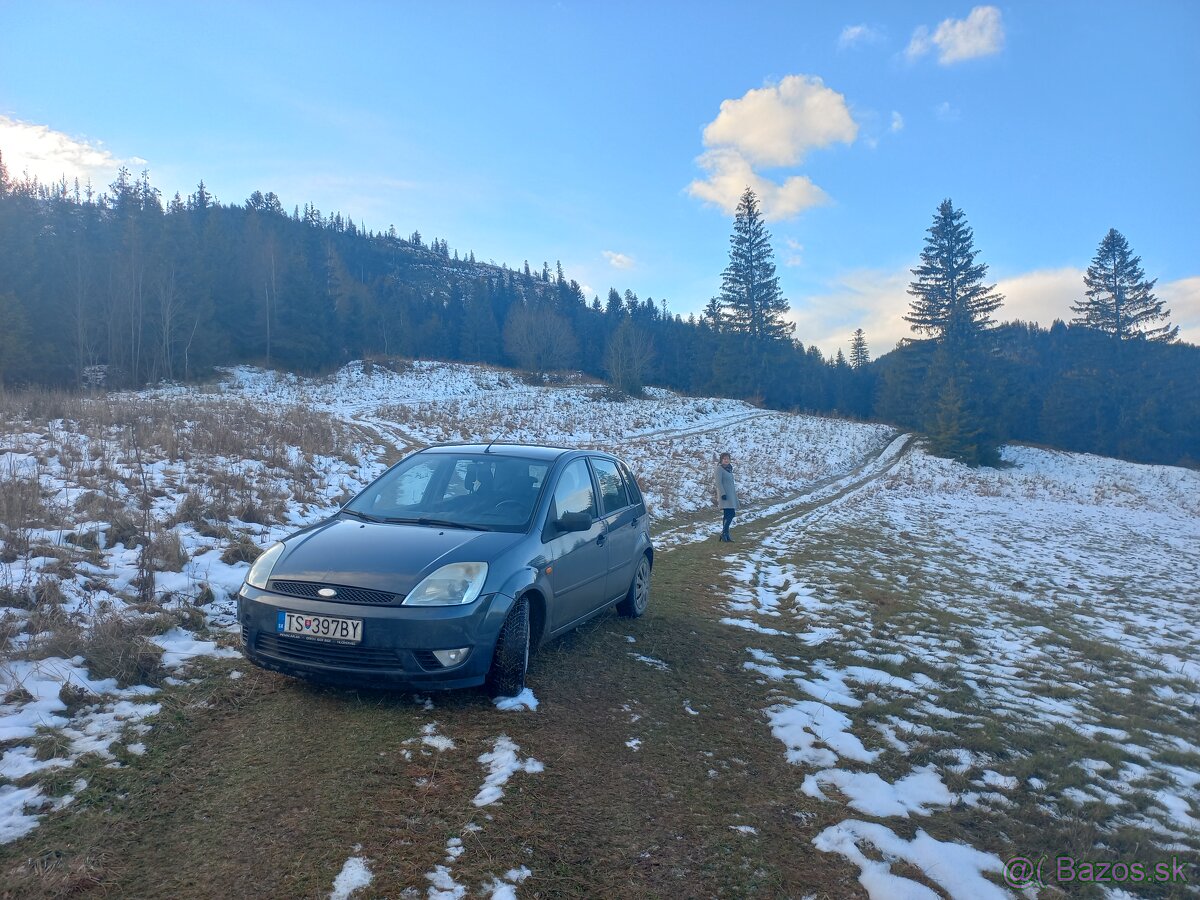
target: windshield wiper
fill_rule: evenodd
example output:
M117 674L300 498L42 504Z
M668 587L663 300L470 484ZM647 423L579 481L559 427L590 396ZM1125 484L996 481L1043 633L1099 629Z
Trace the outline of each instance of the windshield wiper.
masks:
M382 521L391 524L416 524L428 527L443 527L481 531L492 531L493 529L487 526L425 517L416 518L388 517Z
M378 523L384 521L381 519L359 511L347 508L343 508L341 512L369 522Z

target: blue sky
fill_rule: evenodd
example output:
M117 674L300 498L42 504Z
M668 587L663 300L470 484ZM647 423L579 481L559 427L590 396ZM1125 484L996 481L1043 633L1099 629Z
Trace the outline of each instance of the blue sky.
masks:
M119 164L146 169L165 195L191 192L200 178L222 202L242 202L254 189L277 192L287 208L309 202L377 228L446 238L452 247L512 266L561 259L568 274L602 297L610 285L668 301L671 311L697 312L719 287L737 193L750 181L762 195L799 338L832 353L860 325L877 354L905 335L906 284L936 205L947 196L965 210L983 260L1009 299L1000 316L1050 322L1079 297L1082 273L1109 227L1123 231L1192 342L1200 342L1200 181L1195 160L1200 142L1200 3L1035 2L994 6L963 3L594 3L58 3L0 3L0 149L12 173L81 174L107 185Z

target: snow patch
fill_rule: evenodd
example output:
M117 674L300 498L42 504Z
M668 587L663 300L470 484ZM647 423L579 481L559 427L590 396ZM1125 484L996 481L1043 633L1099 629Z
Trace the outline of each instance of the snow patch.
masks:
M483 785L473 800L474 805L478 807L489 805L499 800L504 795L504 786L515 773L522 772L533 774L542 772L545 766L539 761L532 758L521 759L518 755L518 746L506 735L502 735L496 739L492 751L482 754L478 761L487 768L488 772Z

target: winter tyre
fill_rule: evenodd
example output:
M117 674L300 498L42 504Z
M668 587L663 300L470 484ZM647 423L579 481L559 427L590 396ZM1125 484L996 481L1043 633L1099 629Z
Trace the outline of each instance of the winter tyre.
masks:
M644 555L639 562L629 589L625 598L617 604L617 610L621 615L631 618L641 617L646 611L649 599L651 575L651 566L649 557Z
M516 696L524 690L530 647L530 621L528 600L523 597L517 600L510 609L499 634L486 684L488 692L493 696Z

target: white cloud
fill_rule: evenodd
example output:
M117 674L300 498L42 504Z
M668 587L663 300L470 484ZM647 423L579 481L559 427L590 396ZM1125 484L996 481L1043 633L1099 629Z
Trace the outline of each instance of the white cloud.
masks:
M1083 296L1083 269L1069 266L1055 269L1036 270L1000 280L996 283L997 289L1005 298L1003 306L994 314L998 321L1019 321L1032 322L1048 328L1058 318L1068 323L1075 316L1070 307Z
M1165 307L1171 310L1170 320L1180 327L1180 339L1187 342L1200 345L1200 276L1193 276L1156 286L1155 292L1164 302Z
M865 24L847 25L842 31L839 37L838 44L839 49L845 49L866 43L874 43L882 39L882 33L877 29Z
M825 86L820 77L789 74L778 83L749 91L740 98L723 100L717 117L703 131L703 142L710 149L695 160L707 173L707 178L692 181L687 190L693 196L731 213L747 185L757 193L765 217L772 220L787 219L810 207L827 203L830 198L806 176L794 175L779 182L759 174L754 167L796 166L810 149L826 147L836 142L851 143L857 138L858 125L851 116L843 95Z
M777 84L750 90L742 98L723 100L717 118L705 128L703 135L704 144L709 147L735 149L752 163L773 166L789 166L798 164L809 149L825 147L835 142L853 143L859 129L851 116L843 95L825 86L817 76L788 75Z
M1005 36L1000 9L993 6L979 6L972 9L966 19L944 19L932 34L927 26L922 25L915 29L905 53L910 60L923 56L935 46L939 49L938 60L940 64L946 65L995 54L1003 48Z
M21 179L26 173L44 183L55 183L65 175L68 183L77 177L82 185L89 179L101 189L114 179L122 164L133 169L144 166L146 161L137 157L124 159L116 157L99 142L76 138L42 125L25 122L0 115L0 151L11 179Z
M791 238L785 238L785 244L787 251L784 255L784 265L788 267L798 267L804 265L804 260L803 256L804 246L799 242Z
M635 260L631 257L625 254L608 250L602 252L604 257L612 267L621 270L627 270L635 267Z
M1007 298L998 313L1000 321L1020 320L1036 322L1048 328L1056 318L1069 323L1076 316L1070 307L1084 296L1084 270L1076 267L1065 267L1059 269L1034 271L999 281L996 288ZM1159 284L1153 290L1171 312L1170 321L1180 326L1180 339L1200 345L1200 276L1193 276Z
M895 134L904 128L904 120L901 114L897 111L892 111L891 116L890 131Z
M778 221L794 217L805 209L829 203L829 196L806 176L792 176L778 183L755 172L752 166L737 150L720 149L707 151L697 159L698 164L708 172L708 178L694 180L688 187L688 194L718 207L728 214L733 214L746 187L750 187L758 197L761 212L767 221Z
M910 298L906 292L911 275L907 268L898 271L859 270L846 273L838 278L827 293L794 301L788 318L796 323L795 337L806 345L816 345L829 358L840 348L847 350L853 330L862 327L873 359L891 350L900 339L913 335L902 316L908 311Z
M917 336L903 319L912 299L906 290L913 277L908 267L897 270L858 270L841 275L827 292L794 302L789 318L796 323L796 336L806 345L816 344L828 357L841 347L844 351L855 328L863 327L873 359L891 350L899 340ZM1069 267L1035 270L999 280L995 287L1006 299L994 317L1000 322L1021 320L1049 328L1057 318L1069 323L1075 315L1070 306L1083 296L1083 269ZM1155 292L1172 311L1171 321L1180 326L1180 339L1200 345L1200 275L1157 285Z

